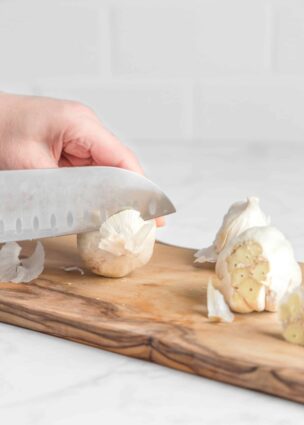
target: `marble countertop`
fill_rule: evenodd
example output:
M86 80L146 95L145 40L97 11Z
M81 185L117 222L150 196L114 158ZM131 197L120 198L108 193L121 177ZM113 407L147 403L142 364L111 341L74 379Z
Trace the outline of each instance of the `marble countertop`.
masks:
M0 424L45 425L116 424L120 423L136 425L184 424L191 425L248 425L255 424L280 425L303 423L303 406L273 397L212 381L141 361L11 326L0 324ZM298 259L304 259L304 170L303 165L304 145L193 143L152 143L143 145L139 144L135 147L150 177L170 195L178 210L177 215L167 218L167 226L159 231L159 238L168 242L197 248L210 243L225 211L232 202L251 195L260 196L263 210L271 215L273 221L292 241Z

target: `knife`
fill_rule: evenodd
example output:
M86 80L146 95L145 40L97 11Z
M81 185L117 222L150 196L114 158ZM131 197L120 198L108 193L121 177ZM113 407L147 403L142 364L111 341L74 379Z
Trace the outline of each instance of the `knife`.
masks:
M145 221L154 218L175 212L174 206L165 194L152 182L136 173L119 168L109 167L90 166L52 169L18 170L0 171L0 242L4 242L25 240L79 233L96 230L110 216L122 210L130 208L138 210Z

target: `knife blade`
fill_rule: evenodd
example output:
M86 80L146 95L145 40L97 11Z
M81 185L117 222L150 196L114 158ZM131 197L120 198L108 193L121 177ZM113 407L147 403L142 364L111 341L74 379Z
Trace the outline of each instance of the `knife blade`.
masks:
M91 231L98 229L103 221L112 215L124 209L130 208L138 210L143 218L147 220L175 212L174 206L165 194L153 183L146 178L135 173L121 168L92 166L93 167L77 167L53 169L18 170L0 171L0 242L35 239Z

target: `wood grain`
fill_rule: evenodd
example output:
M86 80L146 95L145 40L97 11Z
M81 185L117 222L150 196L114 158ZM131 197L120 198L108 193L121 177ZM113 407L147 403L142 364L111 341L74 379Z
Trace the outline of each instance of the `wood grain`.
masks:
M94 346L111 351L147 360L184 371L232 384L264 392L303 403L304 399L304 348L287 343L282 338L276 314L266 313L238 315L232 324L214 324L207 321L206 298L206 288L209 277L216 278L211 267L197 268L193 266L193 251L186 249L157 244L152 261L145 267L122 279L101 278L86 270L83 277L77 272L64 272L60 267L72 265L83 267L77 252L74 236L43 240L47 252L45 270L40 278L29 284L1 283L0 288L0 321ZM33 244L24 244L24 250L30 252Z

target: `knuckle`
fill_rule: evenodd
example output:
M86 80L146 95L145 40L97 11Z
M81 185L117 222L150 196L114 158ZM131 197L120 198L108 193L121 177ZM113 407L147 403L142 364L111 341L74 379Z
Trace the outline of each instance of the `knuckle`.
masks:
M71 101L67 101L66 107L68 114L69 114L80 116L87 115L91 115L94 113L93 112L90 107L82 103L82 102L70 100Z

